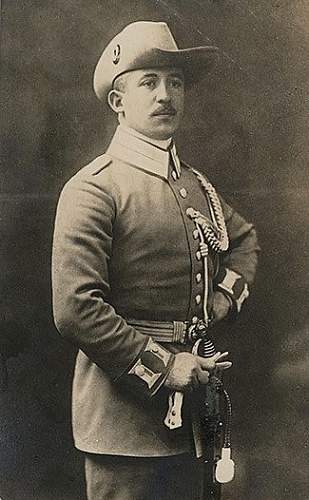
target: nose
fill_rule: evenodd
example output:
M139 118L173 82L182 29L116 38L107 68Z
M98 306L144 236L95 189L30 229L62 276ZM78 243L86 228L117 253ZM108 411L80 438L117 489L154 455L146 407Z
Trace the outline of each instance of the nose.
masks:
M171 98L168 85L167 84L164 80L161 80L161 81L157 88L157 101L160 102L170 102Z

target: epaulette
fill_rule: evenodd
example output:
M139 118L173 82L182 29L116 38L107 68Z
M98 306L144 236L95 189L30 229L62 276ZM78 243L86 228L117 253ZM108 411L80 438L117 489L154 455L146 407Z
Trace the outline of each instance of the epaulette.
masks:
M94 160L91 165L92 169L91 175L95 176L96 175L97 175L109 165L112 163L112 159L109 155L105 154L103 154Z
M67 184L71 185L73 183L78 182L81 180L89 180L90 177L98 175L101 172L109 165L112 163L112 158L106 154L102 154L96 158L76 172L76 174L72 176L67 183Z

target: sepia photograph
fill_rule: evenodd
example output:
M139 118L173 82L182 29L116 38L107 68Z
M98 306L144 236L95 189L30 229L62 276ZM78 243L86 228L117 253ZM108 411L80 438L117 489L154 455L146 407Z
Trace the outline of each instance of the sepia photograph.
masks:
M1 187L0 191L0 500L308 500L309 496L309 236L309 92L309 4L304 0L0 0Z

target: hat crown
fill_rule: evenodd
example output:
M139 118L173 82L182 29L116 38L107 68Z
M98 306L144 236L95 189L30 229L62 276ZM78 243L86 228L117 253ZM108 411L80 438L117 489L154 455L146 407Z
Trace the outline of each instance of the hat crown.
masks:
M163 50L177 50L178 48L175 40L168 26L165 22L139 21L130 24L123 29L111 42L122 44L132 51L135 49L138 51L157 48Z
M117 66L117 74L121 73L125 71L130 61L131 63L142 55L151 50L156 49L168 51L177 51L178 47L166 23L162 22L139 21L127 25L121 32L116 35L108 45L103 53L102 58L107 62L112 63L113 67Z

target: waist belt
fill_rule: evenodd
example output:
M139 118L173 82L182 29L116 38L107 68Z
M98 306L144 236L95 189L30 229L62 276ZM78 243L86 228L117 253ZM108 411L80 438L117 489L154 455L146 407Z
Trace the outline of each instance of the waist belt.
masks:
M167 322L159 321L137 320L128 319L127 323L143 334L151 336L154 340L159 342L174 343L186 344L188 340L189 323L180 321Z
M156 341L164 343L193 344L199 339L206 339L208 328L212 326L212 320L210 320L207 325L204 320L199 320L195 323L176 321L171 322L155 321L128 319L127 323L137 329L139 332L152 337Z

